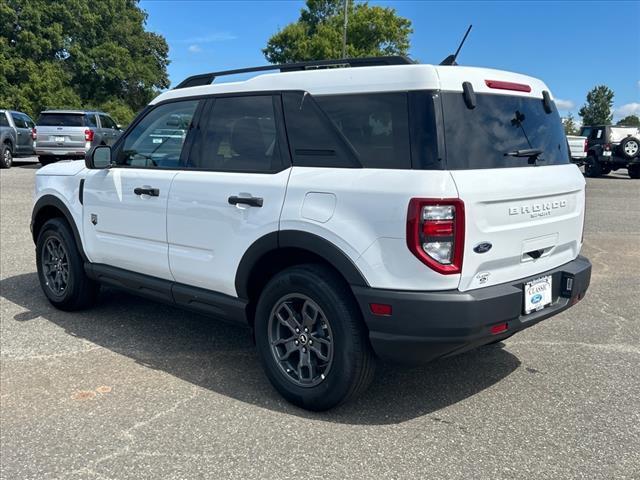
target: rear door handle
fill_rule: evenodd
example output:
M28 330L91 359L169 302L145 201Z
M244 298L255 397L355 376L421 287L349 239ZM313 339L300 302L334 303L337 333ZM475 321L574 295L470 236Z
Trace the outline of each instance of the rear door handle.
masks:
M134 189L134 193L137 195L144 195L155 196L155 197L159 196L159 189L150 187L138 187Z
M257 197L248 197L230 196L228 199L228 203L232 205L245 204L250 206L259 207L263 207L263 198Z

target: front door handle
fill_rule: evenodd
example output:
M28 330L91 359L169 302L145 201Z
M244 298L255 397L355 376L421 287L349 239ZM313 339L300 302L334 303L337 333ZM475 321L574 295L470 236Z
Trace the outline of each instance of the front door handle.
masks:
M230 196L228 199L228 203L232 205L245 204L250 206L259 207L263 207L263 198L257 197L248 197Z
M159 189L150 187L138 187L134 189L134 193L137 195L144 195L155 196L155 197L159 196Z

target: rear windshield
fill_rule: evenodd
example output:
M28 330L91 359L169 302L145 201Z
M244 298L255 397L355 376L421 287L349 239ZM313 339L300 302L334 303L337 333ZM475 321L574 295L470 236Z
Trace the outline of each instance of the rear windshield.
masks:
M36 125L43 126L62 126L75 127L92 126L84 114L58 113L44 113L40 115Z
M545 112L542 99L506 95L486 94L476 94L476 107L472 109L467 108L462 93L443 92L442 97L447 169L468 169L505 168L530 166L534 165L523 150L541 150L537 157L537 165L545 165L568 164L570 160L566 137L556 108L549 114Z

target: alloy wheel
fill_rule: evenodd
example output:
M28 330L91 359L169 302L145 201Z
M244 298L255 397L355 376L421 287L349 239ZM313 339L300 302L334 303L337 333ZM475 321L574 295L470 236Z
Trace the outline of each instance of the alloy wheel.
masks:
M46 285L53 294L57 296L62 296L66 291L69 281L69 261L67 252L61 241L58 238L52 237L45 241L41 255L44 276Z
M281 298L272 310L269 318L268 333L270 346L273 357L280 369L291 382L298 386L305 387L312 387L317 385L325 379L332 365L334 352L333 336L329 322L323 311L316 302L302 294L290 294Z

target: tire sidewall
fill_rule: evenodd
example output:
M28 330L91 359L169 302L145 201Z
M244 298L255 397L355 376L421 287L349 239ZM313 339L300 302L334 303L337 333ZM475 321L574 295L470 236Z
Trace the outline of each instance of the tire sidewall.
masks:
M7 169L11 167L13 162L13 155L11 149L8 145L5 144L0 151L0 166L3 168L7 168ZM8 152L10 156L8 162L5 160L5 156L6 152Z
M634 137L629 138L625 139L621 142L619 150L621 155L629 160L635 158L640 152L640 140L639 140ZM633 155L628 154L625 150L626 145L631 142L635 142L638 147L639 147L635 154Z
M256 309L255 326L256 345L266 374L283 396L293 403L308 409L323 410L339 404L348 394L354 379L354 370L357 360L354 354L363 345L358 345L362 340L355 336L349 322L360 320L352 318L353 314L345 304L345 300L322 276L314 275L312 271L295 268L277 275L267 286L261 296ZM315 301L323 311L332 330L334 355L331 367L325 379L314 387L303 387L293 384L281 370L273 356L268 338L268 325L271 312L278 301L284 296L293 293L303 294Z
M65 221L57 218L46 222L41 229L36 244L36 261L39 280L43 291L51 303L57 307L63 309L71 304L79 296L80 285L84 272L84 267L82 259L78 251L74 240ZM60 241L63 245L67 253L69 268L69 277L67 287L63 295L57 296L48 288L44 274L42 262L42 254L46 241L53 237Z

